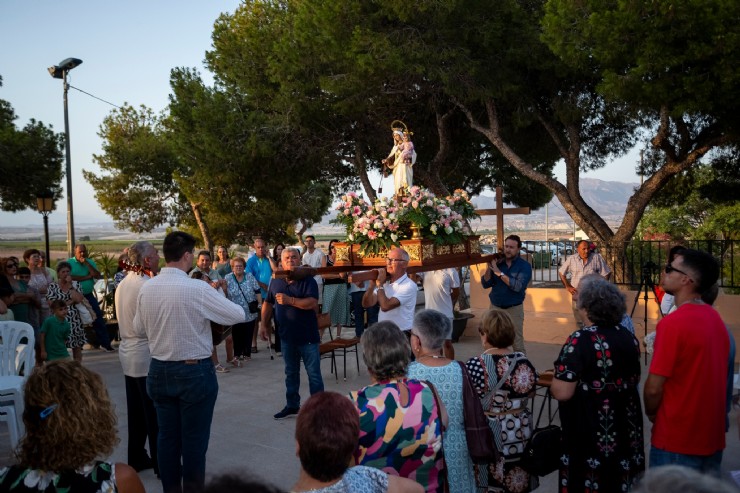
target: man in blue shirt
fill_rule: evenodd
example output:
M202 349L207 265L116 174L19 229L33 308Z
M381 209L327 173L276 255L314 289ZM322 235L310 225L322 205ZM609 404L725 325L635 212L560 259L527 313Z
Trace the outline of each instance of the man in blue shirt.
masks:
M492 288L489 297L492 307L502 310L508 313L514 325L516 334L513 347L514 351L525 352L523 332L523 324L524 318L523 303L528 285L531 279L532 273L531 265L519 256L521 241L518 235L509 235L504 242L504 257L494 262L489 263L482 279L482 287L485 289Z
M261 239L255 239L253 246L256 254L248 258L245 270L253 275L261 289L262 300L265 300L267 296L267 290L272 277L272 270L268 255L268 251L265 242ZM257 335L259 327L253 333L252 348L252 352L257 352ZM275 340L275 352L281 353L281 346L279 337L276 331ZM260 323L258 319L257 324Z
M297 415L300 408L300 363L302 359L308 376L310 394L325 390L321 373L319 348L320 342L317 319L318 299L318 285L311 276L299 280L283 279L274 279L270 286L262 307L262 323L259 333L262 340L267 340L267 325L273 313L273 307L282 342L283 358L285 366L286 406L279 412L274 415L274 419L278 420ZM297 249L289 247L284 249L281 256L283 270L292 270L301 265L301 258Z

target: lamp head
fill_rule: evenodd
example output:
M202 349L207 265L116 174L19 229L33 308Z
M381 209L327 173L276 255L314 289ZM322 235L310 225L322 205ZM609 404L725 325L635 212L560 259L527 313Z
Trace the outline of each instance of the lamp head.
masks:
M50 75L55 78L61 79L64 77L64 73L69 71L78 66L82 63L82 59L72 58L67 58L62 61L57 65L48 68Z

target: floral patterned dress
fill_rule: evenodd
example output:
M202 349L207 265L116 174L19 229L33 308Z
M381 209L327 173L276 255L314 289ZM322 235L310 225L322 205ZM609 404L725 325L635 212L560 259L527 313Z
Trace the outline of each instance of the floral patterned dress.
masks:
M559 492L623 492L631 490L635 477L645 469L642 408L637 387L640 379L639 343L633 334L623 327L601 328L591 325L573 333L567 340L554 364L555 370L554 378L568 382L577 382L573 398L560 403L564 453L559 473Z
M117 491L114 465L106 462L97 461L76 471L69 471L61 473L48 472L26 468L20 465L0 468L0 491L6 491L16 493L55 493L67 491L77 493L112 493Z
M433 392L426 383L411 379L398 379L368 386L358 391L350 393L350 397L360 412L360 433L358 449L354 452L354 463L382 470L389 474L409 478L424 486L426 492L442 492L445 479L442 448L441 422ZM401 390L403 386L408 392L408 401L404 404L401 400Z
M78 311L75 304L70 304L68 308L66 319L70 324L71 328L70 335L66 342L67 347L72 348L80 348L87 342L83 325ZM70 292L62 290L57 282L52 282L48 287L46 298L50 305L53 300L60 300L67 301L71 300ZM72 281L72 289L82 292L78 281Z
M523 493L538 487L538 478L526 472L520 465L522 454L532 432L533 423L531 410L528 406L530 402L530 395L535 389L537 375L534 367L521 351L503 355L484 354L470 359L466 364L473 386L479 396L495 439L497 448L503 453L498 462L483 466L475 465L477 487L489 492ZM502 378L507 379L496 389ZM510 365L514 365L510 372Z
M475 481L473 463L469 454L465 429L463 409L463 378L467 378L462 372L461 366L456 360L440 367L425 366L417 361L410 364L407 373L408 377L431 382L436 388L440 398L446 409L448 416L448 424L443 437L443 446L448 475L449 493L469 493L475 490Z

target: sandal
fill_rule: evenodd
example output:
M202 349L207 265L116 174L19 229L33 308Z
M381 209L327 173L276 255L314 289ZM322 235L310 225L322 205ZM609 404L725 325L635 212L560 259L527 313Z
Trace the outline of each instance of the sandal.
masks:
M233 359L228 362L237 368L242 366L242 362L236 357L233 358Z
M220 364L219 364L215 366L215 369L217 373L227 373L231 371Z

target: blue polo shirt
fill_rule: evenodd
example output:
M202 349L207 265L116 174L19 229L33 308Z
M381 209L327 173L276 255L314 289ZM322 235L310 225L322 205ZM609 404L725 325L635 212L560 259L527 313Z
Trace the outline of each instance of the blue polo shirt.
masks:
M491 278L487 281L483 278L481 284L484 289L492 288L489 297L492 305L503 308L519 305L523 303L526 289L531 279L532 274L532 270L531 266L528 262L517 256L513 261L510 268L505 261L498 265L503 274L509 278L510 286L507 286L498 276L491 274Z
M320 343L316 311L312 310L304 310L291 305L281 305L276 302L275 295L279 293L283 293L289 296L299 298L318 298L318 285L312 277L308 277L302 280L289 283L284 279L273 279L269 286L266 301L273 305L278 326L279 334L282 340L295 345L305 345L311 343Z
M272 278L272 269L268 258L266 257L261 259L256 256L258 255L253 255L247 260L245 269L254 276L257 281L266 285L269 286ZM267 295L267 291L261 288L261 293L264 300Z

